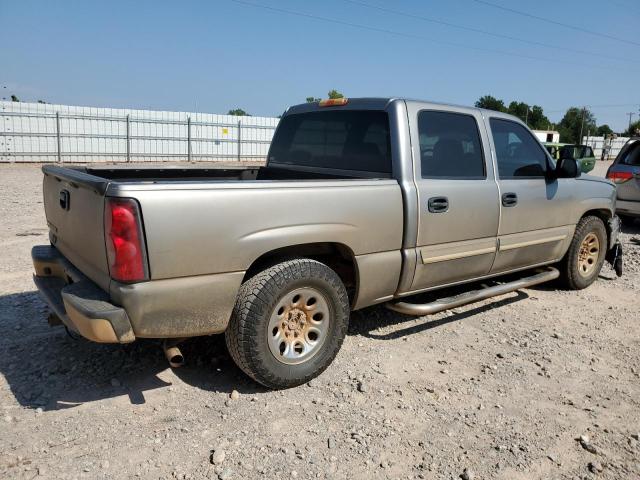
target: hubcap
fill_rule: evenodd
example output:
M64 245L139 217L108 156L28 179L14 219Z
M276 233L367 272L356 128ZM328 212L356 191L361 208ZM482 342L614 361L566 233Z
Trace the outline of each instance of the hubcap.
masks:
M581 276L586 277L590 276L596 268L600 252L600 243L598 237L593 233L589 233L584 239L581 244L578 256L578 270Z
M303 363L315 355L320 349L326 338L330 322L330 310L326 298L317 290L310 288L298 288L282 296L271 314L268 330L268 344L271 352L277 360L285 364L291 365Z

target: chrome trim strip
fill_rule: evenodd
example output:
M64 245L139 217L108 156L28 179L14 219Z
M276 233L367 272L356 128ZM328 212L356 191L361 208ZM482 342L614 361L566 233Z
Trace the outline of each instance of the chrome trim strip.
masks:
M505 251L525 247L554 242L561 241L567 238L567 235L562 235L560 236L550 237L539 239L522 242L515 243L506 245L500 244L499 251Z
M450 254L430 257L425 255L424 251L422 249L421 251L422 264L427 264L434 263L451 260L475 256L492 253L495 253L496 247L494 246L485 248Z

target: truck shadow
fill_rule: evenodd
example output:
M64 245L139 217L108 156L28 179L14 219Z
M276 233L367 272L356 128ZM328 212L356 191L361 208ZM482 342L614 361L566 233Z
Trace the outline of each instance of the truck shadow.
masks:
M515 291L509 297L499 301L477 306L463 312L455 313L455 309L431 316L419 317L405 315L391 311L382 306L369 307L353 313L348 334L359 335L369 338L380 340L391 340L418 333L472 317L481 313L496 309L529 298L525 292ZM408 300L417 303L432 301L433 297L418 295ZM385 329L411 322L409 326L400 329L396 328L389 332L384 332ZM414 323L418 318L421 323ZM436 318L431 320L428 318Z
M0 390L9 390L21 406L34 409L52 410L70 408L89 402L127 396L131 404L146 404L145 394L154 390L171 387L176 382L213 392L229 393L235 389L242 393L257 393L267 391L246 377L234 364L226 349L223 336L217 335L189 340L181 347L187 361L186 366L168 372L169 367L158 341L140 340L128 345L116 345L98 344L69 336L63 327L49 328L46 319L48 310L37 291L0 296L0 324L3 334L0 338Z
M4 333L0 340L0 373L5 379L0 378L0 389L9 390L21 406L34 409L53 410L71 408L90 402L125 396L131 404L143 404L154 399L148 395L153 391L164 388L170 391L173 384L182 383L208 392L230 394L234 389L244 394L262 393L268 391L251 380L236 367L228 353L222 335L195 338L180 344L187 365L170 371L158 341L140 340L128 345L102 345L69 336L62 327L50 328L46 322L47 308L36 291L0 296L0 327ZM382 304L353 313L349 334L384 340L390 340L438 327L527 298L527 293L518 292L503 300L482 305L460 313L442 314L435 320L418 323L412 322L415 318L388 311ZM396 327L408 322L408 327L386 333L387 327ZM416 296L412 301L427 301L427 296Z

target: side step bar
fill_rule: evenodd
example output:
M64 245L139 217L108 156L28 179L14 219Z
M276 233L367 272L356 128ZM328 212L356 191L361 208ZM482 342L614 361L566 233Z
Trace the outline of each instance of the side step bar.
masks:
M433 302L422 304L415 304L404 302L388 303L384 306L390 310L407 315L420 316L433 314L471 303L487 299L496 296L505 294L519 289L528 287L555 279L560 276L560 272L556 268L548 267L547 268L531 276L525 277L515 281L507 283L468 292L458 295L437 300Z

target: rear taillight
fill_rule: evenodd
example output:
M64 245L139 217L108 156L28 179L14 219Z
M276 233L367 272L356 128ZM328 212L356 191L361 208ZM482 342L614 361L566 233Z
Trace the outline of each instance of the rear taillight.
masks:
M140 212L137 202L132 199L107 198L105 206L105 238L110 275L115 280L125 282L134 282L148 279L148 272Z
M613 171L612 173L611 171L607 173L607 179L611 180L615 183L623 183L633 178L633 174L630 172L617 172Z

